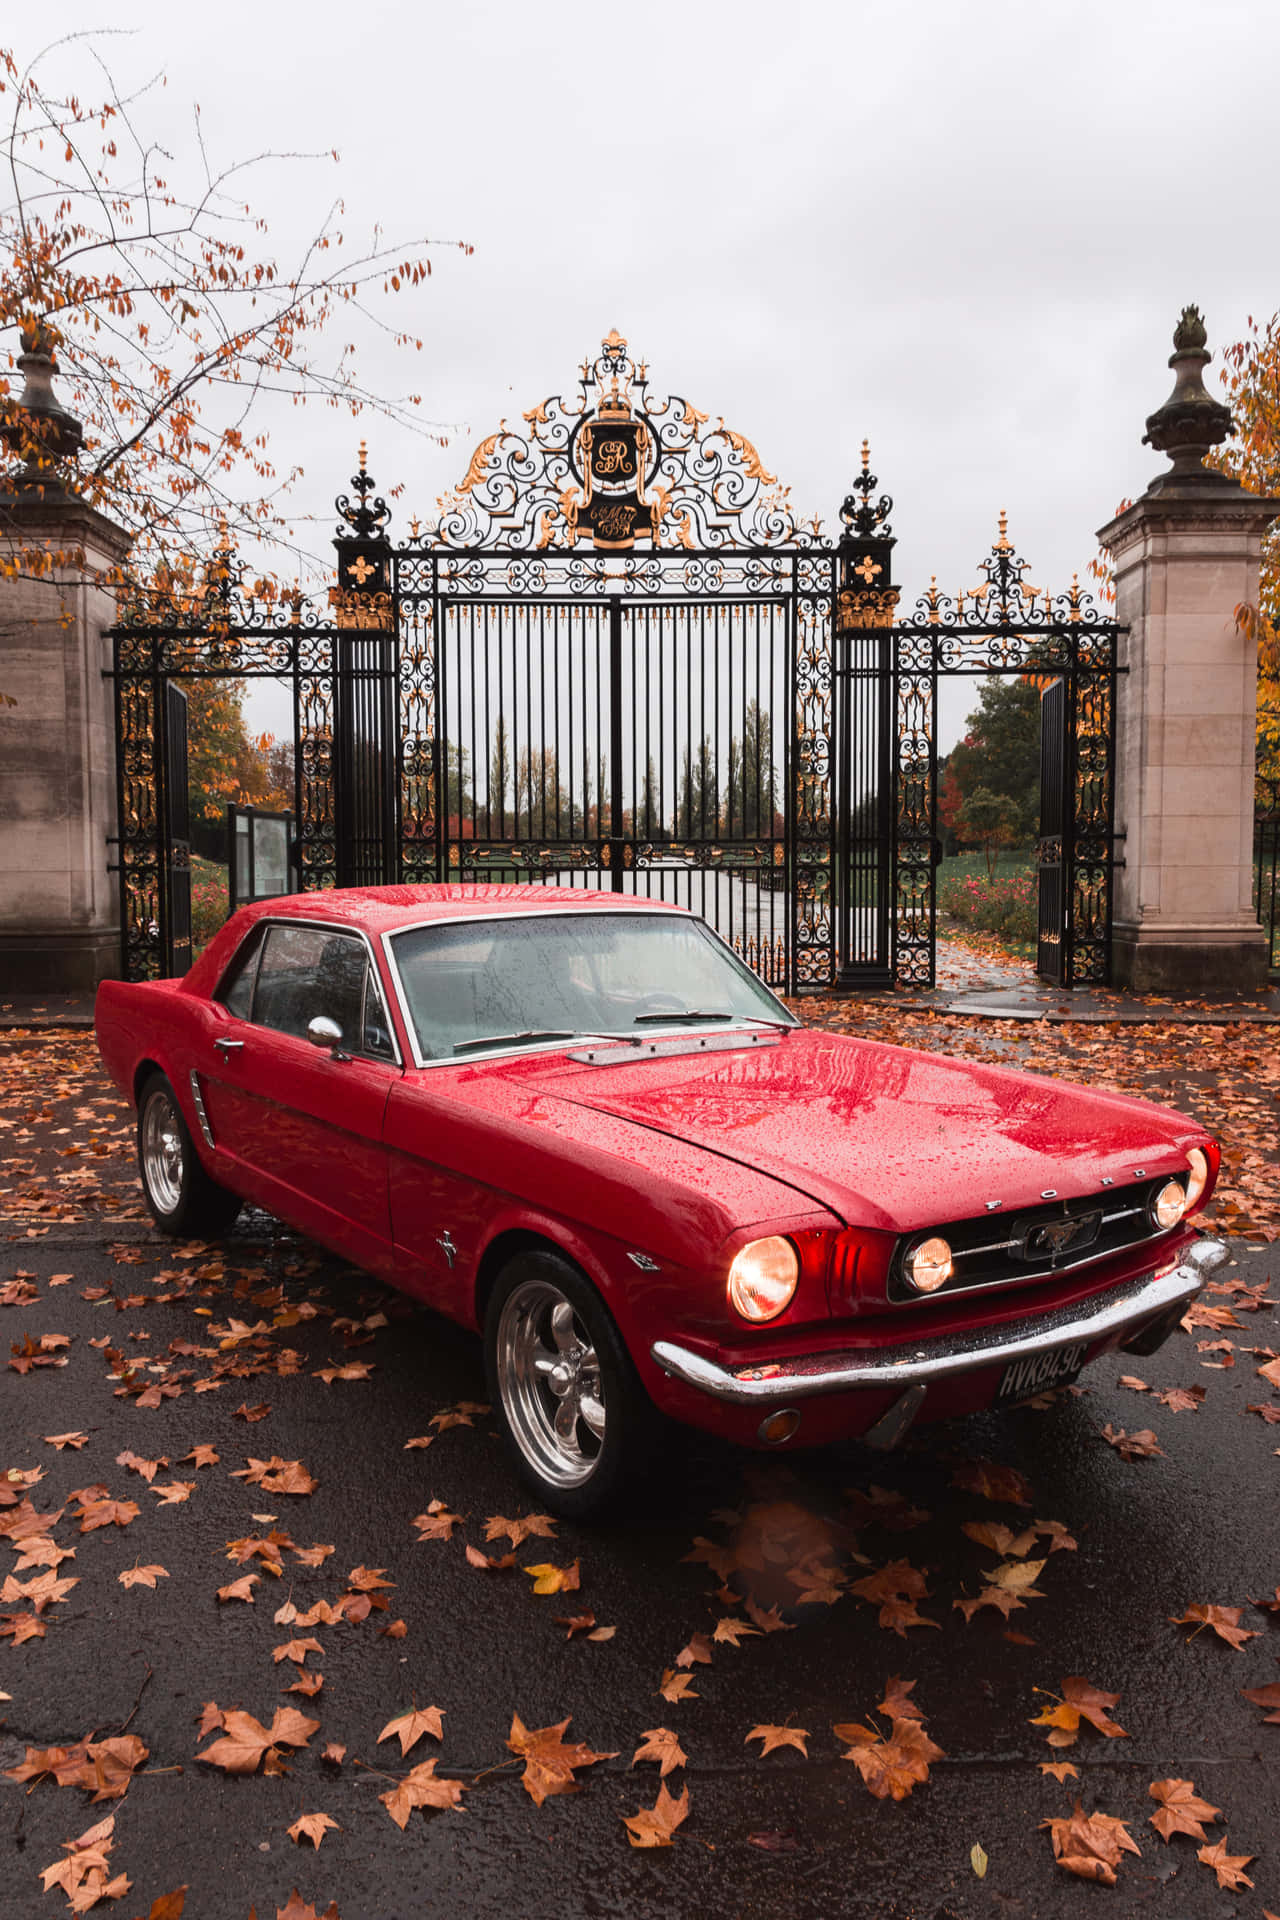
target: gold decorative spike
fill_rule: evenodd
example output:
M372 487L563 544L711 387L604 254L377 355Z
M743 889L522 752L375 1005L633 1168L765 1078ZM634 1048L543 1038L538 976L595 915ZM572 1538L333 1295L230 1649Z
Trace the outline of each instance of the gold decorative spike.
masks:
M359 471L362 475L366 473L367 469L367 444L363 437L359 443L358 453L359 465Z
M1007 551L1011 550L1011 544L1008 539L1007 532L1007 526L1008 518L1006 510L1001 509L999 514L998 521L999 532L996 544L996 550Z
M626 340L615 327L611 330L602 343L604 347L612 352L616 352L625 348L627 344Z
M416 515L410 521L411 536L415 543L420 539L420 521Z
M864 438L861 448L861 452L862 472L869 472L869 440Z

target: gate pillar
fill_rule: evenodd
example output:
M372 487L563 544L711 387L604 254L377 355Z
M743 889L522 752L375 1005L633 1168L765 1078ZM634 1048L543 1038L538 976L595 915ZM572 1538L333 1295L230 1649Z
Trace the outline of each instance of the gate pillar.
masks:
M1185 309L1174 335L1175 391L1147 421L1146 442L1170 455L1173 464L1137 501L1098 531L1114 568L1117 619L1130 630L1122 637L1117 702L1116 824L1123 861L1116 874L1113 956L1113 984L1139 992L1212 993L1256 991L1266 983L1266 946L1252 906L1252 880L1257 644L1235 621L1236 606L1257 600L1261 538L1280 503L1248 493L1232 478L1203 467L1203 456L1231 432L1229 412L1202 385L1206 333L1196 308Z
M52 392L53 357L43 340L26 338L20 364L27 386L1 435L19 461L0 476L0 993L93 992L99 980L121 974L118 894L109 870L117 815L110 644L105 636L114 616L114 594L107 582L125 557L131 540L124 530L77 498L58 478L60 457L73 454L80 441L80 423L59 406Z

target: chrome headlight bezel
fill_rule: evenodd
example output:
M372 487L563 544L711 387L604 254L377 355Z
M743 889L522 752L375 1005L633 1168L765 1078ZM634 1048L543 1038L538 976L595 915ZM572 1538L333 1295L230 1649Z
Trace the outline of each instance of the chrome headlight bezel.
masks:
M794 1299L800 1272L799 1256L793 1243L783 1235L768 1235L749 1242L738 1250L730 1264L726 1280L726 1295L729 1305L740 1318L753 1325L761 1325L774 1321L786 1311Z

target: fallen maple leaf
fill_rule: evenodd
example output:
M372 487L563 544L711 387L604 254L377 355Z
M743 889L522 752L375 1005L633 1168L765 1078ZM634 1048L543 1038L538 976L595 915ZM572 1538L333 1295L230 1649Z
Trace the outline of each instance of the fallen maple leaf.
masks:
M672 1730L665 1728L655 1728L645 1732L631 1762L632 1768L641 1762L654 1761L660 1764L661 1777L665 1778L670 1772L687 1764L687 1756L680 1745L678 1737Z
M335 1766L341 1766L347 1751L346 1744L330 1742L323 1749L320 1756L321 1759Z
M269 1461L261 1461L250 1456L246 1468L234 1471L231 1477L243 1479L269 1493L279 1493L302 1496L313 1493L319 1483L307 1471L300 1460L287 1461L273 1455Z
M487 1519L485 1527L485 1539L490 1541L504 1536L508 1538L513 1548L517 1548L529 1537L556 1538L556 1522L552 1516L545 1514L532 1514L513 1519L497 1515Z
M535 1595L545 1595L580 1589L579 1561L575 1560L568 1568L560 1568L551 1563L540 1563L528 1565L522 1569L535 1581L532 1590Z
M1110 1886L1116 1886L1116 1869L1124 1852L1140 1856L1140 1850L1120 1819L1099 1813L1086 1816L1078 1799L1071 1817L1043 1821L1040 1826L1050 1831L1055 1859L1064 1870L1078 1877Z
M151 1490L158 1496L160 1505L178 1505L189 1499L196 1486L195 1482L175 1481L156 1483Z
M1173 1834L1180 1833L1201 1841L1207 1841L1208 1837L1201 1822L1221 1817L1221 1809L1197 1797L1192 1780L1166 1779L1149 1783L1149 1795L1158 1802L1158 1811L1150 1817L1150 1823L1167 1844Z
M1271 1709L1265 1713L1265 1724L1280 1724L1280 1683L1273 1682L1258 1688L1240 1690L1243 1696L1252 1703L1264 1709Z
M337 1549L331 1544L314 1544L306 1549L292 1544L291 1550L300 1564L313 1568L321 1566Z
M64 1450L69 1446L77 1450L81 1449L87 1444L89 1437L87 1433L76 1431L72 1431L64 1433L43 1436L45 1442L60 1451Z
M1108 1423L1101 1431L1101 1437L1117 1450L1128 1461L1157 1456L1164 1457L1164 1451L1159 1445L1155 1434L1150 1428L1129 1433Z
M119 1583L127 1589L140 1585L155 1589L157 1578L169 1577L167 1570L159 1564L150 1564L143 1566L135 1564L134 1568L120 1572L117 1577Z
M929 1595L924 1574L903 1559L887 1565L876 1573L851 1583L850 1592L879 1605L878 1625L904 1636L908 1626L938 1627L939 1623L918 1612L915 1602Z
M268 1416L271 1410L269 1403L260 1403L253 1407L249 1407L246 1403L242 1403L234 1412L232 1417L239 1417L250 1423L256 1423Z
M276 1909L276 1920L341 1920L335 1900L329 1905L321 1914L313 1904L304 1901L296 1888L292 1890L286 1905ZM254 1920L254 1910L250 1910L250 1920Z
M197 1469L218 1464L220 1460L220 1456L212 1445L201 1443L192 1448L188 1455L183 1457L179 1465L191 1461Z
M961 1462L953 1473L951 1484L963 1490L973 1492L994 1502L1026 1506L1031 1506L1031 1487L1026 1478L1015 1468L980 1459Z
M437 1740L443 1740L443 1710L436 1707L420 1709L413 1709L388 1723L378 1737L379 1744L393 1736L399 1737L402 1757L406 1755L419 1739L428 1733Z
M521 1783L539 1808L547 1797L578 1792L582 1786L574 1777L575 1769L588 1766L617 1756L616 1752L597 1752L580 1743L566 1743L563 1738L572 1717L542 1729L527 1729L516 1714L506 1745L525 1762Z
M1082 1676L1070 1676L1061 1681L1062 1697L1055 1707L1045 1709L1029 1723L1050 1727L1048 1741L1051 1747L1062 1748L1075 1744L1081 1720L1086 1720L1108 1738L1128 1737L1126 1731L1108 1717L1106 1709L1116 1704L1120 1695L1103 1692Z
M319 1671L306 1669L302 1667L293 1668L296 1677L293 1682L281 1690L287 1692L297 1692L308 1698L312 1698L322 1690L324 1683L324 1676Z
M888 1740L870 1728L853 1723L835 1725L833 1731L849 1748L841 1757L855 1764L870 1792L877 1798L891 1798L896 1802L908 1797L915 1786L928 1782L930 1762L943 1756L943 1750L931 1740L918 1719L893 1719Z
M114 1816L109 1816L74 1840L63 1843L66 1858L41 1870L41 1878L45 1892L58 1884L67 1895L71 1911L85 1913L100 1900L121 1898L132 1884L124 1873L108 1880L109 1868L107 1858L113 1847Z
M686 1785L678 1798L673 1797L661 1782L654 1808L640 1810L632 1816L622 1816L630 1845L637 1848L650 1848L671 1845L673 1833L689 1815L689 1793Z
M1187 1624L1194 1626L1194 1632L1188 1638L1187 1644L1206 1626L1236 1650L1242 1650L1246 1641L1258 1636L1256 1630L1244 1630L1238 1625L1243 1616L1243 1607L1231 1607L1197 1603L1188 1606L1186 1613L1179 1617L1169 1617L1173 1625Z
M744 1636L759 1636L761 1630L738 1619L731 1617L726 1617L719 1620L712 1636L713 1642L719 1643L728 1642L737 1647Z
M745 1736L744 1744L758 1738L762 1741L761 1758L779 1747L788 1746L795 1748L807 1759L807 1730L772 1724L759 1724Z
M255 1599L252 1589L260 1577L257 1573L251 1573L217 1590L216 1596L219 1602L242 1601L253 1604Z
M373 1369L372 1363L348 1363L341 1366L331 1364L315 1371L313 1377L319 1378L326 1384L332 1384L335 1380L350 1381L362 1381L368 1379Z
M126 1449L117 1455L116 1463L136 1472L148 1482L152 1483L158 1470L169 1465L168 1458L163 1456L153 1460L143 1458Z
M1061 1783L1065 1783L1068 1778L1079 1778L1079 1770L1072 1763L1064 1761L1055 1762L1037 1763L1042 1774L1051 1775Z
M277 1664L287 1659L299 1665L304 1664L309 1651L322 1655L324 1650L321 1643L313 1637L293 1639L273 1649L273 1659Z
M404 1831L412 1811L417 1808L460 1809L464 1786L460 1781L436 1778L437 1759L433 1758L420 1763L392 1789L379 1796L393 1821Z
M149 1751L137 1735L119 1735L97 1742L87 1735L72 1746L43 1749L27 1747L23 1762L5 1775L21 1784L38 1781L47 1775L60 1787L73 1786L89 1792L93 1803L124 1796L136 1770L148 1757Z
M976 1542L1002 1555L1022 1557L1034 1546L1037 1538L1037 1528L1029 1526L1016 1534L1002 1523L991 1521L969 1521L962 1524L963 1533Z
M418 1541L439 1539L450 1540L454 1527L463 1523L463 1516L450 1511L443 1501L434 1498L429 1504L425 1512L413 1518L410 1524L419 1529Z
M170 1892L156 1897L149 1910L146 1920L181 1920L185 1903L185 1894L189 1887L185 1884Z
M502 1556L488 1556L468 1542L465 1548L465 1556L468 1564L478 1569L493 1571L508 1571L514 1569L517 1563L514 1550Z
M298 1845L305 1839L311 1840L314 1848L318 1849L327 1830L341 1830L339 1824L324 1812L301 1815L287 1830L289 1836Z
M707 1634L695 1633L686 1645L676 1656L676 1667L687 1668L695 1664L712 1664L712 1646Z
M82 1508L80 1514L81 1524L79 1531L83 1534L111 1524L121 1527L128 1526L140 1511L133 1501L119 1501L108 1498L103 1498L88 1502Z
M267 1728L247 1712L239 1709L227 1710L222 1717L223 1736L195 1757L232 1774L253 1774L265 1755L275 1746L303 1747L322 1723L307 1718L293 1707L276 1708L271 1727Z
M1207 1391L1203 1386L1194 1386L1190 1388L1175 1388L1155 1393L1154 1398L1173 1412L1188 1410L1198 1411Z
M433 1444L434 1435L411 1437L404 1445L404 1450L424 1449Z
M1255 1882L1242 1871L1256 1857L1251 1855L1231 1856L1226 1853L1226 1840L1221 1840L1212 1845L1201 1846L1197 1853L1197 1860L1215 1871L1220 1889L1236 1891L1246 1887L1252 1888Z
M700 1697L692 1687L692 1675L687 1672L677 1672L673 1669L666 1669L663 1674L659 1690L662 1697L671 1703L678 1703L690 1699L696 1699Z

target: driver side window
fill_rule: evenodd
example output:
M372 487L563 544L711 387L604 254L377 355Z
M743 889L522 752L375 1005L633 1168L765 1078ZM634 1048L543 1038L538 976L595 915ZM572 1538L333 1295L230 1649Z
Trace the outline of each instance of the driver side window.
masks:
M253 1004L254 1023L304 1039L310 1021L323 1015L337 1023L349 1048L360 1046L366 952L361 940L315 927L275 924L269 928L257 978Z

